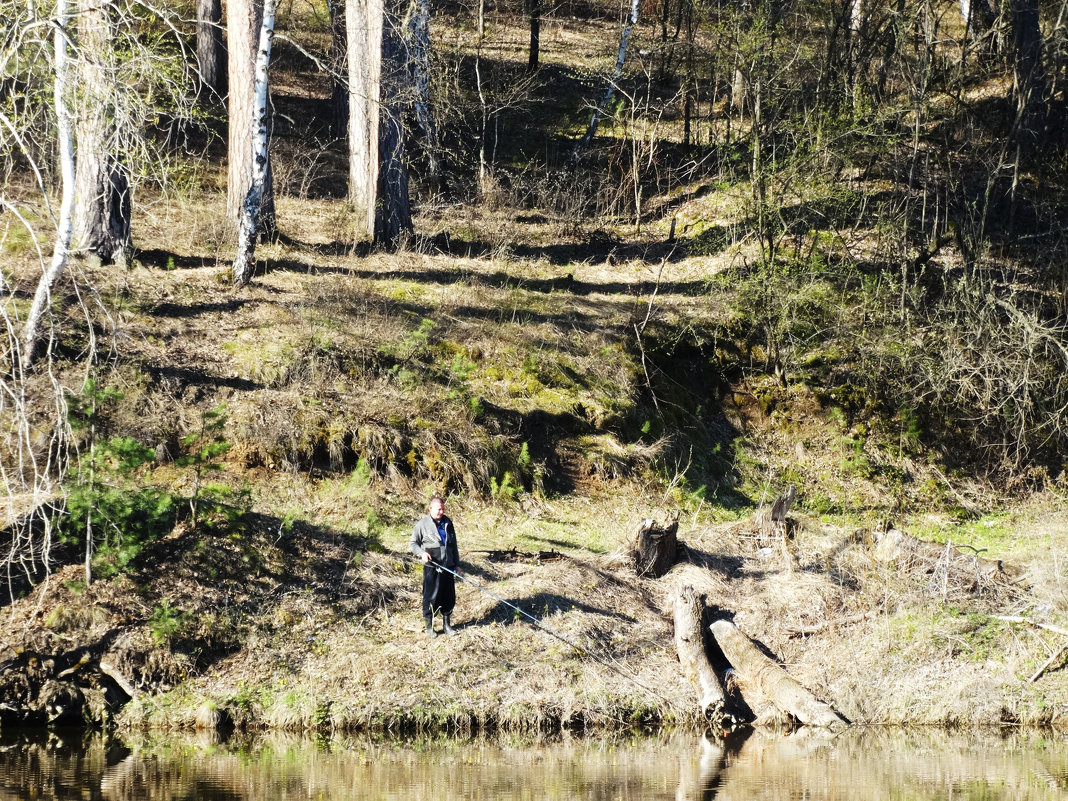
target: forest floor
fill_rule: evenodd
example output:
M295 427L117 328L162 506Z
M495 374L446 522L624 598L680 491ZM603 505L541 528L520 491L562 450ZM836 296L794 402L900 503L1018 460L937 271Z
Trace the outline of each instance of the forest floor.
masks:
M849 468L841 423L801 386L766 411L743 385L721 394L736 461L756 467L729 492L708 500L681 476L658 478L648 470L656 442L623 444L606 421L642 381L618 342L647 310L657 281L655 311L690 327L713 316L722 299L687 290L719 267L709 259L685 259L673 264L611 258L612 243L601 262L519 258L507 249L468 257L416 250L396 255L330 254L313 244L269 246L266 273L239 294L224 288L227 264L201 264L195 231L179 234L160 221L172 265L143 262L125 274L103 271L91 278L115 319L119 355L109 382L122 393L101 406L100 426L156 447L156 461L112 480L119 486L154 486L204 505L196 527L185 513L171 532L143 544L126 563L114 539L97 553L97 578L87 587L77 553L60 548L69 564L5 609L4 655L10 668L38 657L91 693L112 685L93 668L103 660L135 690L117 719L128 726L187 727L225 722L293 729L447 730L702 725L694 690L680 673L671 617L677 587L690 584L707 597L711 615L731 618L805 685L855 723L970 724L1063 723L1068 715L1068 677L1058 661L1035 683L1027 679L1063 643L1064 635L998 615L1057 625L1068 605L1065 553L1068 507L1053 493L988 503L972 514L901 512L874 475ZM568 643L532 625L475 585L459 585L456 637L427 638L418 612L420 568L407 552L408 535L431 490L452 486L447 509L457 525L467 577L539 619ZM782 486L780 463L805 467L803 494L844 498L849 509L817 513L801 501L786 540L752 522ZM196 467L164 454L223 403L221 439L231 447L213 461L212 486L229 488L225 504L212 507ZM630 551L640 520L680 518L680 563L662 579L638 578ZM977 510L982 489L942 477L956 498ZM523 437L535 468L493 454ZM490 471L489 496L464 488L464 475ZM924 487L942 473L933 461L912 467ZM424 473L397 468L440 452ZM760 714L768 700L750 695L748 714ZM346 441L332 456L331 429ZM301 228L282 208L283 229ZM893 458L871 444L868 459ZM518 230L497 212L492 224ZM517 470L511 485L501 464Z
M327 82L282 43L273 144L280 241L259 246L260 274L241 291L229 286L232 249L216 161L189 162L166 193L137 195L136 260L128 271L77 263L55 292L53 369L34 378L42 400L61 385L72 413L72 462L66 489L93 510L90 522L70 511L54 532L51 575L31 587L16 580L0 611L0 723L110 721L132 727L256 726L300 730L449 731L704 726L695 691L680 672L671 619L677 589L689 585L706 596L709 617L729 617L802 683L855 724L1035 725L1068 723L1068 673L1063 652L1068 624L1068 514L1062 468L1001 480L975 467L978 459L908 408L890 408L860 381L859 342L900 350L900 331L874 331L875 302L906 303L892 283L905 262L878 262L879 234L896 228L873 211L895 172L808 163L782 181L776 246L791 253L763 272L750 182L694 166L663 193L627 181L632 165L655 156L640 126L609 134L616 172L598 186L514 160L495 193L467 191L447 201L417 188L416 237L397 253L368 252L344 198L344 158L299 125L322 118ZM458 585L457 636L426 637L419 612L420 567L407 552L408 534L434 492L446 494L470 584ZM611 65L616 45L614 24L560 19L546 26L544 86L510 123L519 133L554 103L558 91L595 97L589 66L564 68L581 54ZM636 529L643 519L679 520L679 564L659 580L635 575L632 554ZM5 275L27 298L41 271L32 243L4 234ZM791 484L799 494L785 531L768 531L755 520ZM730 693L741 718L761 716L770 702L742 680ZM948 245L940 253L893 255L952 275L963 259ZM665 113L656 159L687 154ZM86 523L96 525L90 583L83 567ZM547 137L546 152L579 133L575 122ZM584 196L598 191L613 212L595 216ZM522 54L518 26L497 53ZM508 605L519 606L561 637L529 624ZM4 524L28 511L13 497ZM732 159L730 141L706 159ZM503 96L501 114L522 104ZM573 119L588 119L580 97Z

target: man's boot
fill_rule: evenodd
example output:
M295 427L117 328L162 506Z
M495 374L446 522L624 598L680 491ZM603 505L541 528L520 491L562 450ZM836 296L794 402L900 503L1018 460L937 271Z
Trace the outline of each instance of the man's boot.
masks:
M450 635L456 634L456 630L451 626L450 615L445 614L447 615L443 615L443 623L444 633Z
M426 630L427 634L430 638L434 638L437 636L437 632L434 630L433 623L433 613L429 614L424 614L424 620L426 624Z

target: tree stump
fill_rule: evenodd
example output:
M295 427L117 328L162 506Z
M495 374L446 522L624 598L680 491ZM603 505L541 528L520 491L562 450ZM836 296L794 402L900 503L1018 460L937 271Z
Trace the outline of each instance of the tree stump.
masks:
M665 527L658 527L653 519L642 520L637 533L635 547L635 570L639 576L657 578L662 576L675 564L677 553L677 536L678 522L674 521Z
M674 612L675 642L683 674L697 690L699 704L705 716L716 724L722 724L725 717L725 694L708 660L701 619L705 601L691 586L681 586L676 592Z
M849 724L831 706L819 700L798 682L787 674L785 670L762 653L753 642L730 621L720 620L712 624L711 629L723 653L735 670L742 687L767 697L777 708L793 717L802 724L832 728L839 728Z
M797 558L789 546L794 522L788 516L789 511L797 496L797 487L791 484L769 507L762 507L755 515L755 527L761 546L778 545L781 550L787 570L792 571L797 565Z
M772 505L770 513L770 520L772 524L784 524L788 513L792 505L796 498L797 492L796 486L791 484L782 495L779 496Z

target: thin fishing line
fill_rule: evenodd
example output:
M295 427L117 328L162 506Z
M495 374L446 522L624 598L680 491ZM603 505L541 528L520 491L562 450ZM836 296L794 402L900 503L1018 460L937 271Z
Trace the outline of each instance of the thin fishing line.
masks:
M674 706L671 700L647 686L635 677L581 645L548 627L537 618L483 586L467 578L463 575L431 559L428 564L445 571L517 612L527 618L537 626L549 634L576 649L581 653L625 678L652 695L664 701L670 706Z

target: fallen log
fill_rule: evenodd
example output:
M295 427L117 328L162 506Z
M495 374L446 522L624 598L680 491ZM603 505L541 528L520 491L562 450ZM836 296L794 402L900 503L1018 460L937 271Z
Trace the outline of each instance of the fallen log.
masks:
M665 527L658 527L653 519L646 519L640 524L636 537L634 558L636 571L639 576L657 578L666 574L676 561L678 545L677 539L678 521L674 521Z
M705 717L720 725L726 716L725 707L726 701L723 689L708 660L701 621L704 600L691 586L681 586L676 592L674 612L675 642L683 674L697 690L699 704Z
M944 544L924 541L895 529L875 533L876 545L874 551L875 558L882 562L899 562L907 568L922 567L926 573L933 572L938 564L947 564L950 556L958 563L958 572L966 572L971 581L1001 581L1013 584L1024 584L1026 580L1022 569L998 559L992 559L980 556L984 550L965 544L948 542Z
M1068 636L1068 629L1034 620L1028 617L1016 616L992 615L991 618L1008 622L1025 623L1056 633L1064 636Z
M819 700L777 664L762 653L753 642L730 621L720 620L712 624L711 630L724 655L733 667L742 687L755 691L765 696L779 709L803 724L833 728L845 727L849 723L829 705Z
M131 699L135 698L140 694L131 681L116 667L109 662L102 659L98 663L98 667L101 673L111 678L120 689Z
M1035 683L1046 672L1048 668L1068 650L1068 642L1064 642L1058 650L1051 655L1047 660L1028 680L1029 683Z
M819 633L829 628L833 628L839 626L851 625L865 620L881 613L877 611L870 611L850 616L826 621L808 626L788 626L785 631L789 637L793 637L808 636Z

